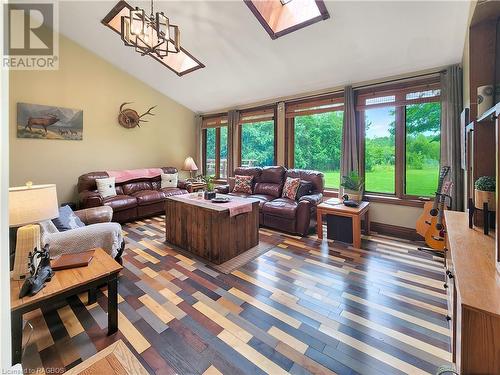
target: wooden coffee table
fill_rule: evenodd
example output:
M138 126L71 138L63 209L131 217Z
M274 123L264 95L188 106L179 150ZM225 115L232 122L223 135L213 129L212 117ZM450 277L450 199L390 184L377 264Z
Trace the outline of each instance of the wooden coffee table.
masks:
M317 206L317 234L319 239L323 239L323 215L332 215L352 218L352 229L353 247L357 248L361 248L361 219L364 215L366 225L364 230L368 236L370 233L369 206L369 202L361 201L358 207L347 207L341 203L335 205L324 202Z
M167 198L165 219L166 237L167 242L208 261L217 264L225 262L250 249L259 243L259 203L258 199L229 196L233 202L240 201L245 204L251 204L251 211L232 216L226 203L214 204L203 199L187 199L183 196L172 196Z
M36 309L52 305L74 295L93 290L105 284L108 286L108 335L115 333L118 328L118 320L117 285L118 275L123 267L118 263L101 248L97 248L88 266L57 271L51 281L46 283L44 288L38 293L31 297L18 298L23 281L11 280L11 286L10 290L11 296L12 363L20 363L22 355L22 315Z

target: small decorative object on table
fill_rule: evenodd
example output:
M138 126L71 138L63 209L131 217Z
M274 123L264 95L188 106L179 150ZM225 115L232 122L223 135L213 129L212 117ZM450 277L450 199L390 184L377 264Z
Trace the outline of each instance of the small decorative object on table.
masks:
M37 294L40 290L44 288L46 281L50 281L54 274L53 270L51 269L49 251L48 252L49 246L45 245L41 250L35 248L33 252L29 254L30 267L30 276L25 281L19 293L19 298L22 298L27 295L33 296Z
M214 190L214 176L204 176L203 179L206 185L206 190L204 193L204 198L207 200L211 200L215 198L216 198L216 194Z
M230 198L228 197L216 197L212 199L211 198L211 202L216 203L226 203L230 201Z
M342 180L341 185L343 192L342 196L347 195L347 199L356 202L360 202L362 198L362 194L361 192L363 188L364 184L363 180L356 171L352 171L346 176L342 176Z
M493 213L496 209L496 196L495 198L496 184L495 177L489 176L482 176L477 179L474 184L474 201L475 199L474 205L475 209L483 210L484 218L484 233L487 234L489 233L490 223L493 225L494 221L491 217L490 213Z

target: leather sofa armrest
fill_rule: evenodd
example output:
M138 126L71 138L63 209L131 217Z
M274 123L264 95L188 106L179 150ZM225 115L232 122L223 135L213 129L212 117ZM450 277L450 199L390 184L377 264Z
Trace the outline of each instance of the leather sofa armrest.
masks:
M189 191L190 191L191 187L191 183L186 180L178 180L177 188L182 189Z
M307 201L310 203L315 206L322 202L323 196L323 194L321 193L317 193L315 194L305 195L300 198L298 202Z
M229 185L227 184L225 185L219 185L215 187L215 191L218 193L223 194L228 194L229 192Z
M83 191L79 193L79 198L81 207L86 208L94 207L98 207L103 205L103 200L100 194L96 191L90 191L86 190L88 191Z
M94 207L75 211L75 214L87 225L94 224L98 223L111 222L113 214L113 209L109 206L100 206L98 207Z

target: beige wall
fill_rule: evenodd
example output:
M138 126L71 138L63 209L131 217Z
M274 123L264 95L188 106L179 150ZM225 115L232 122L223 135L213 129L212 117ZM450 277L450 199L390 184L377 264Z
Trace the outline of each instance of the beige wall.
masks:
M64 37L60 36L60 62L58 71L11 71L10 79L10 186L17 186L30 180L36 183L56 183L60 202L76 201L76 183L79 175L92 171L168 166L181 167L186 155L195 155L195 135L194 112L175 102ZM18 102L40 104L83 109L83 141L17 139L16 134L16 106ZM135 129L124 129L116 122L120 103L134 101L131 107L142 113L155 104L154 117L150 117L148 122ZM165 69L164 75L174 74Z

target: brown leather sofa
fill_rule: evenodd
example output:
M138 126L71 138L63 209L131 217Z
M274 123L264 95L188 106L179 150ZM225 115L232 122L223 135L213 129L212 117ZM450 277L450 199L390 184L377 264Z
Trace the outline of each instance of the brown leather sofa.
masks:
M80 176L78 180L78 188L80 208L96 207L105 205L113 208L113 221L122 223L137 219L160 214L164 214L164 202L168 196L187 194L189 189L189 182L179 180L177 187L161 189L161 177L147 178L128 181L116 184L116 196L104 198L98 193L95 180L99 178L105 178L110 176L105 172L91 172ZM177 173L177 169L173 167L162 167L163 173Z
M220 193L244 197L251 197L259 200L259 217L260 225L303 236L316 228L316 206L322 201L324 186L324 174L317 171L294 169L287 169L281 166L261 167L239 167L235 169L235 175L242 175L253 176L252 189L252 194L233 192L234 186L234 178L230 178L227 185L218 186L216 190ZM295 200L281 197L283 187L287 177L301 178L301 185Z

